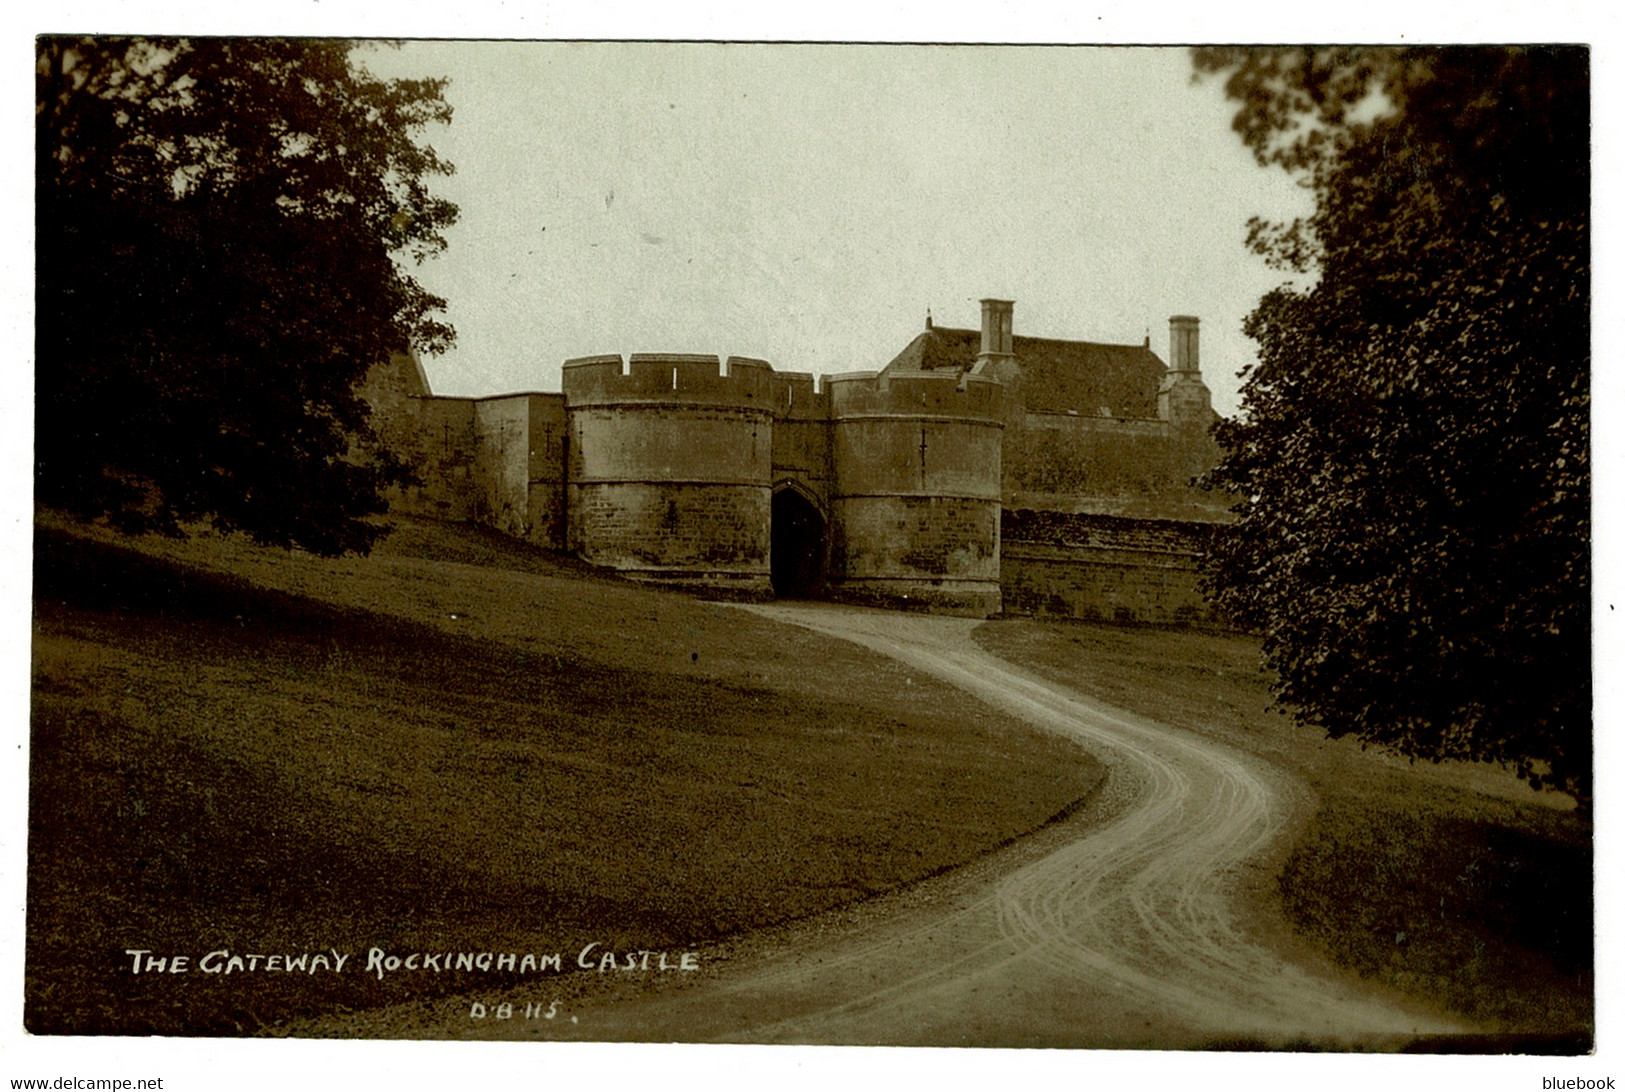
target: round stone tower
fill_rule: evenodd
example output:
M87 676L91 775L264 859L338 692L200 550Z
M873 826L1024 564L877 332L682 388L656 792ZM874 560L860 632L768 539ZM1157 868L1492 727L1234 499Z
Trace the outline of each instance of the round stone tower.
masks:
M999 553L1003 388L989 376L894 371L884 376L860 372L827 377L832 427L832 533L828 589L834 598L986 617L1000 610Z
M726 587L766 595L770 589L773 386L771 366L761 361L730 356L724 372L717 357L680 354L633 354L625 370L619 355L573 359L564 363L562 380L568 415L569 548L589 562L618 570L629 576L693 586Z

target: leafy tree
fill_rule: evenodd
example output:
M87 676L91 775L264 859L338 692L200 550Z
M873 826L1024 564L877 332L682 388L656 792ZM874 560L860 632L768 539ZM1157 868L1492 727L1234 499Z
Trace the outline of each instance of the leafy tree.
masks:
M1482 759L1510 764L1528 781L1588 800L1591 792L1589 352L1589 74L1583 48L1202 49L1194 54L1197 73L1225 73L1237 130L1260 162L1293 171L1314 194L1314 212L1292 225L1252 222L1249 241L1276 266L1310 276L1269 293L1245 323L1260 357L1245 375L1242 415L1216 431L1225 454L1211 481L1236 492L1239 521L1214 552L1210 576L1220 605L1264 634L1266 659L1279 675L1278 697L1299 719L1416 757Z
M371 365L410 345L433 353L449 346L454 332L434 316L444 305L402 270L396 257L421 261L441 250L457 208L426 190L425 177L452 169L415 138L427 123L450 120L440 81L380 81L354 61L352 43L330 40L44 38L37 50L37 167L36 500L124 527L178 533L180 523L202 519L270 544L297 545L324 554L367 550L379 530L361 517L382 510L381 488L409 477L402 464L377 447L355 387Z

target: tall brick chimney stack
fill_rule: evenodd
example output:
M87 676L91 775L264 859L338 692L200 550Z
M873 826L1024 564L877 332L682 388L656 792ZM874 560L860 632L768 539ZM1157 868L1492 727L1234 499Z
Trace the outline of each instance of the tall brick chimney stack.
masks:
M1013 332L1013 301L984 298L981 302L982 312L981 345L974 372L992 376L1005 382L1014 376Z
M1170 318L1170 337L1168 370L1164 375L1158 400L1158 416L1176 425L1205 431L1212 421L1211 394L1201 376L1199 361L1199 319L1193 316L1177 315Z
M1199 318L1191 316L1178 315L1170 317L1170 353L1169 370L1178 373L1200 373L1199 356Z

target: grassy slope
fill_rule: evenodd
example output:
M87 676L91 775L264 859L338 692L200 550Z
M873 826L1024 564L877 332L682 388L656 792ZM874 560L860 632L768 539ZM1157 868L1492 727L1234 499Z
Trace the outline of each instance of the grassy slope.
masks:
M595 577L493 534L407 522L368 560L325 561L220 539L131 542L45 518L37 531L26 1023L33 1032L232 1033L298 1013L421 996L425 979L130 975L125 947L196 956L218 947L240 952L425 948L565 952L588 940L637 949L677 946L848 902L955 864L1038 825L1091 790L1103 771L1080 752L861 650L731 608ZM469 979L445 975L438 989L468 988Z
M1239 636L1026 621L993 622L977 630L978 641L992 651L1111 703L1222 740L1292 771L1312 787L1317 804L1282 864L1275 905L1312 949L1363 975L1436 1002L1468 1017L1491 1035L1588 1036L1592 1023L1591 826L1563 798L1537 796L1490 767L1417 765L1334 740L1267 709L1271 700L1256 641Z

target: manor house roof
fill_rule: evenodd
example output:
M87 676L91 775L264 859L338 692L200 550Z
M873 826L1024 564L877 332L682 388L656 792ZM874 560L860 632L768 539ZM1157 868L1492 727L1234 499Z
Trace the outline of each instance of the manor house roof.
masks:
M1157 395L1167 365L1146 345L1124 345L1019 336L1013 337L1013 352L1021 374L1021 394L1027 413L1073 413L1094 417L1106 410L1108 416L1154 418L1157 414ZM975 365L981 345L980 331L929 326L886 366L886 371L955 369L964 372Z

